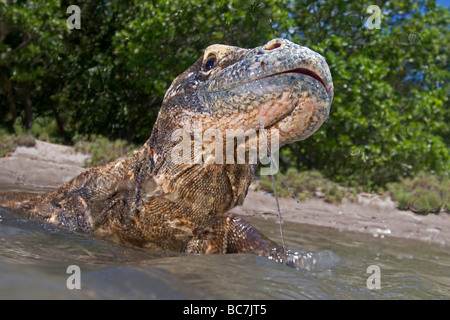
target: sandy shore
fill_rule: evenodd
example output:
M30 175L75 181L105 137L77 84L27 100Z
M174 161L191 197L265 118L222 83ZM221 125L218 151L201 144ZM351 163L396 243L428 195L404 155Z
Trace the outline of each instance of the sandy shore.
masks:
M373 201L369 198L360 196L359 202L352 202L346 199L339 205L330 204L320 199L311 199L297 203L292 199L280 199L280 207L283 221L287 221L316 226L335 228L342 232L357 232L369 234L374 237L388 238L393 237L422 240L426 242L444 245L450 245L450 215L445 213L424 215L419 215L409 211L401 211L383 201L379 200L377 196L373 196ZM250 191L243 206L233 209L232 212L241 215L261 216L278 221L275 198L261 192Z
M47 142L36 140L35 147L19 147L12 153L7 156L0 159L0 190L5 191L12 191L17 190L24 191L39 191L52 189L68 181L73 177L86 170L83 166L85 161L90 157L87 155L75 152L72 147L53 144Z
M376 195L360 194L356 203L345 199L340 205L331 204L319 199L311 199L297 203L292 199L280 198L280 204L283 220L297 223L338 229L342 232L356 232L369 234L375 237L393 237L413 239L444 245L450 245L450 214L445 213L424 215L419 215L409 211L400 211L395 208L395 203L389 200L383 200ZM77 153L70 147L37 141L34 148L19 147L7 157L0 158L0 191L33 191L40 192L50 190L67 181L85 170L83 166L84 162L89 156ZM277 211L274 197L266 193L250 190L244 204L231 211L236 214L246 216L255 216L277 220Z

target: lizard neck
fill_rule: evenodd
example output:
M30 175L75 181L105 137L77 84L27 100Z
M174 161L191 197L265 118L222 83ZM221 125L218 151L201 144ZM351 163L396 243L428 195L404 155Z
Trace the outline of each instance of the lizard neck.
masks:
M167 136L167 132L175 132L179 127L167 119L162 118L156 123L150 138L143 147L153 151L147 154L153 154L154 169L153 178L160 189L167 198L183 207L195 215L213 217L221 216L234 207L243 203L249 187L254 178L256 165L248 164L225 164L205 163L200 153L200 162L194 153L194 141L190 140L182 142L179 135L174 135L174 140ZM161 134L165 135L163 140ZM164 144L159 143L164 140Z

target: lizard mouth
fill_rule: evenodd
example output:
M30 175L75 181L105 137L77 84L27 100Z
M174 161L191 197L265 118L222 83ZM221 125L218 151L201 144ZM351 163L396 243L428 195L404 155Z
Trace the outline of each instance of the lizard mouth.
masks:
M287 90L277 100L272 102L275 106L273 115L279 112L276 116L272 118L273 122L267 121L264 129L272 129L279 130L280 136L280 145L305 139L318 129L328 115L329 106L333 97L333 84L327 80L327 74L321 77L321 73L309 68L299 67L288 70L276 72L264 78L273 78L272 83L282 85L286 83L297 87L297 91ZM295 74L303 75L299 81L300 84L296 84ZM303 94L304 89L309 91L313 94ZM305 81L306 87L301 84ZM319 89L322 86L324 90ZM305 77L310 79L308 81Z
M275 73L269 76L270 77L282 74L295 73L302 74L310 77L316 80L321 83L321 84L329 95L329 90L326 85L324 81L318 74L311 70L304 68L297 68L295 69L294 69L277 73Z

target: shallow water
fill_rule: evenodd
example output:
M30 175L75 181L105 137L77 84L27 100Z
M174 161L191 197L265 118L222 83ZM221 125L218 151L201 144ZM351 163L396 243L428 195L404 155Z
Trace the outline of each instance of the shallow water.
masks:
M285 244L291 248L304 250L312 256L305 260L309 267L305 270L299 270L250 254L218 255L163 255L129 248L105 241L72 234L63 230L37 222L24 219L0 208L0 299L83 299L87 298L142 299L450 299L450 257L449 248L416 241L390 238L374 238L368 235L341 232L331 229L284 223ZM279 240L279 226L270 220L249 219L249 221L274 240ZM69 265L78 265L81 271L80 290L69 290L65 282L71 274L66 272ZM380 289L368 289L367 279L372 275L366 271L371 264L380 267Z

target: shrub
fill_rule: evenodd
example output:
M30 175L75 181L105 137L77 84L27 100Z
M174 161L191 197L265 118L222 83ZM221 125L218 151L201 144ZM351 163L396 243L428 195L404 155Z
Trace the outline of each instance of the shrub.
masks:
M33 147L35 144L35 139L32 135L27 132L21 124L21 119L19 118L15 123L13 128L15 133L8 133L5 129L0 129L0 157L5 156L16 149L16 147L20 146Z
M89 154L92 156L85 164L87 166L96 166L105 164L110 162L122 156L124 156L130 153L137 148L135 145L129 144L124 140L120 140L120 139L112 141L103 136L99 135L94 135L89 138L82 136L77 136L74 138L75 144L75 151L84 153Z
M450 193L450 179L446 178L447 177L440 178L434 175L427 174L422 172L414 178L401 179L401 181L396 183L388 183L387 188L389 193L398 204L398 208L402 210L410 210L414 212L423 214L434 213L438 213L442 210L446 210L448 212L450 208L450 201L449 197Z
M322 174L316 171L306 171L298 172L295 168L291 168L283 175L284 179L298 199L302 201L312 197L312 196L323 197L327 202L334 203L340 203L346 194L346 190L335 183L323 177ZM273 192L272 176L261 176L259 180L259 189L269 192ZM278 174L275 178L277 194L281 197L289 196L290 192L289 191L282 181Z

